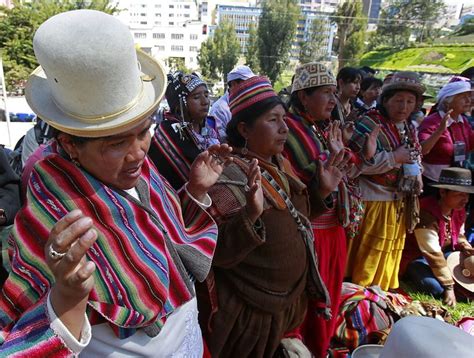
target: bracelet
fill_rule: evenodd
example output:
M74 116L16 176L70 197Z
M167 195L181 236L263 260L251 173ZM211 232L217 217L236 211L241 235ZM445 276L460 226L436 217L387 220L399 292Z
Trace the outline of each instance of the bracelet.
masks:
M453 288L453 285L445 285L447 286L443 286L445 290L449 291L453 290L454 286Z

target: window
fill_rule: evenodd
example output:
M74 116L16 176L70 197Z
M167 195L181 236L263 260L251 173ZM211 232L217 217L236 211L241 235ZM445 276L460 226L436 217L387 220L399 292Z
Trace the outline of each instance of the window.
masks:
M134 37L137 39L146 39L146 33L136 33L135 32Z
M174 9L174 5L169 5L170 10L171 9Z
M161 13L155 13L155 17L161 17Z
M153 39L164 39L165 37L165 33L153 33Z
M174 25L174 22L169 22L169 25L172 26Z
M190 16L190 14L184 14L185 19L186 18L189 18Z
M197 40L198 39L198 35L196 34L190 34L190 40Z
M197 52L198 50L199 49L195 46L190 46L189 49L189 51L192 51Z
M140 24L143 25L147 25L147 21L140 21Z
M171 47L171 51L183 51L184 49L182 45L172 45Z
M170 17L174 17L174 13L170 13L169 16Z
M164 53L165 49L165 46L159 45L161 46L156 46L158 50L159 51L163 51Z
M177 40L185 38L184 37L184 35L182 34L171 34L171 39Z
M184 5L184 9L190 9L190 5Z

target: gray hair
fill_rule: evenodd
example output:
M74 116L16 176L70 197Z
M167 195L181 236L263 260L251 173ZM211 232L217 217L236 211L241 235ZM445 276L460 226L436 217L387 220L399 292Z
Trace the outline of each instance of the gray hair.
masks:
M453 96L447 96L442 99L439 103L438 106L438 110L445 112L447 112L449 108L449 106L453 100L455 96L456 95L451 95Z

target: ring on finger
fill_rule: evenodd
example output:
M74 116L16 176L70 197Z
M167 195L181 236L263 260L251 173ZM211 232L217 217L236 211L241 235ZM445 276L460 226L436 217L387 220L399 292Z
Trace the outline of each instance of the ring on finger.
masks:
M48 253L50 258L54 260L59 260L66 255L65 251L64 253L57 252L57 251L53 249L52 244L51 246L50 244Z

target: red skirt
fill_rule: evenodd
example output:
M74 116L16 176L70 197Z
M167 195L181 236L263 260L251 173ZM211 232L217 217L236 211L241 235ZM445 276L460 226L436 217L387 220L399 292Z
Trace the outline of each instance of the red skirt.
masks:
M346 245L346 234L344 228L340 225L322 228L313 228L315 239L315 250L317 254L319 262L319 270L322 278L330 294L332 318L326 321L321 315L316 315L317 309L322 304L315 301L309 301L307 314L304 322L301 328L301 333L304 343L317 358L322 357L326 357L330 342L335 332L336 318L338 314L339 310L341 291L345 270L347 250Z

